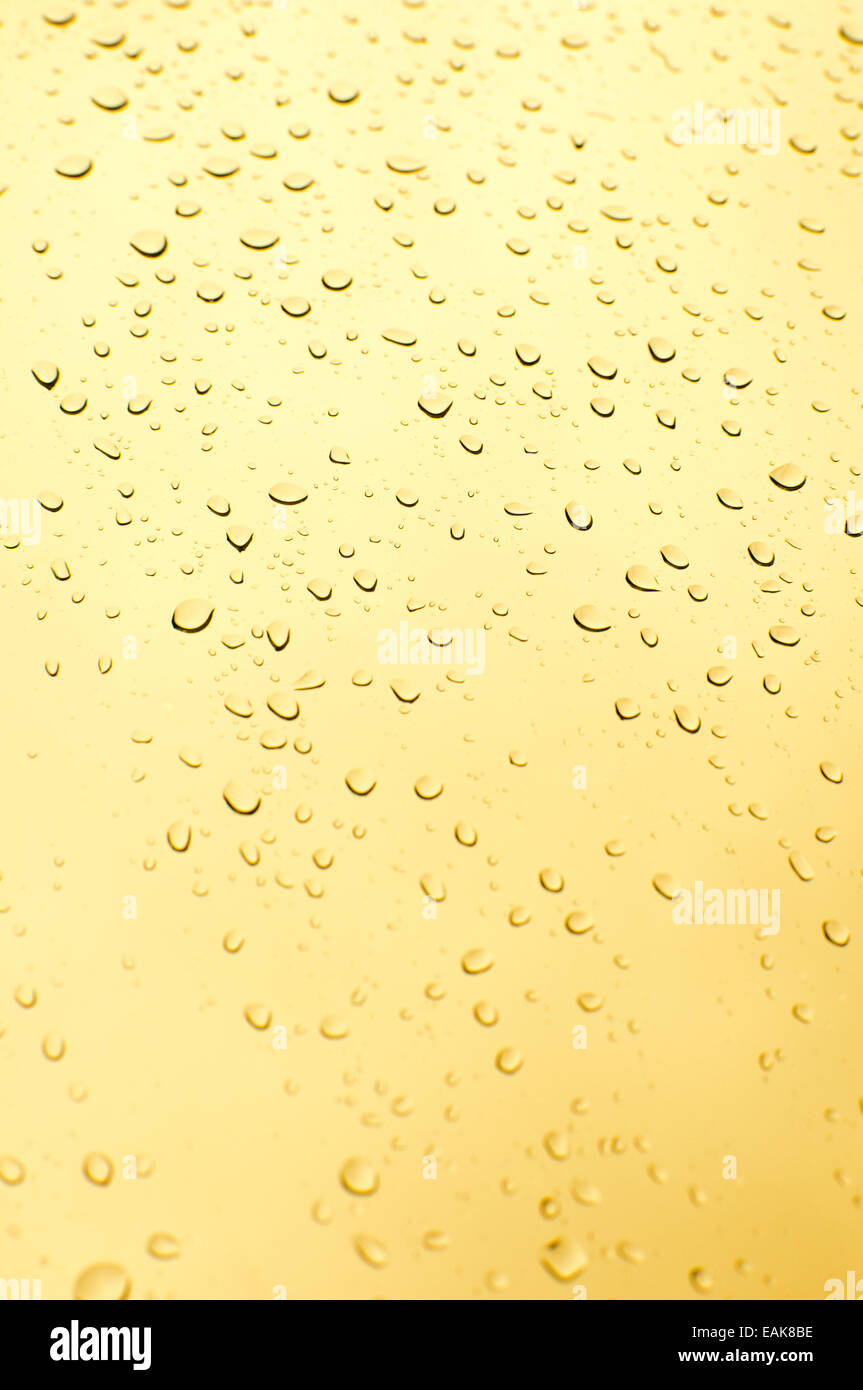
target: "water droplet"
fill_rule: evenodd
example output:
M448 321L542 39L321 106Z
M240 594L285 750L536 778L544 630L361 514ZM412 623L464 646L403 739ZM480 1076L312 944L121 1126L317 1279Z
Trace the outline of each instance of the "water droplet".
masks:
M742 509L743 505L742 500L734 490L726 487L722 487L717 491L716 496L723 506L729 509L738 510Z
M376 787L376 778L370 770L365 768L354 768L346 774L345 781L348 788L358 796L366 796Z
M340 1172L340 1181L347 1191L355 1195L369 1196L377 1192L380 1185L380 1177L373 1165L363 1158L351 1157L343 1165Z
M289 644L291 633L291 628L286 622L280 621L276 621L267 625L266 634L268 639L273 648L277 651L283 650Z
M543 1144L550 1157L557 1161L562 1161L569 1157L571 1151L569 1141L566 1135L559 1131L552 1130L546 1133L543 1139Z
M361 1234L354 1238L354 1247L357 1253L364 1262L374 1268L382 1268L386 1266L389 1260L389 1255L386 1247L376 1237Z
M785 490L800 490L806 481L806 473L801 467L792 463L786 463L771 470L770 475L772 483Z
M841 947L847 945L850 940L850 931L847 925L835 919L828 919L822 922L821 930L826 940L835 945Z
M588 1260L583 1248L573 1235L566 1233L555 1237L545 1245L541 1260L543 1267L556 1279L562 1282L568 1282L576 1278L588 1265Z
M121 1266L111 1263L97 1263L86 1268L77 1278L74 1288L74 1299L88 1301L111 1301L126 1300L130 1297L132 1285L129 1275Z
M197 297L206 303L217 303L224 297L224 289L217 283L213 281L207 281L202 283L198 286L196 291Z
M328 89L328 95L333 102L339 104L351 104L359 97L359 89L349 82L338 82L331 85Z
M128 105L128 99L125 93L118 87L105 86L92 93L91 99L94 105L104 111L111 112L122 110Z
M654 360L663 363L673 359L676 351L673 345L667 339L660 337L653 337L648 342L649 351Z
M784 646L794 646L799 642L800 638L795 629L787 625L773 625L769 630L769 636L774 643Z
M23 1164L13 1157L5 1155L0 1157L0 1180L10 1186L15 1186L21 1183L27 1174Z
M477 832L473 826L462 820L457 823L454 830L455 836L458 842L464 846L469 847L476 845L478 839Z
M250 784L235 780L231 780L225 786L222 793L224 800L232 810L239 814L247 815L252 814L259 809L261 802L260 794Z
M66 1042L62 1037L54 1033L49 1033L43 1038L42 1045L42 1051L44 1056L51 1061L59 1061L64 1057L66 1050Z
M615 702L615 710L619 718L624 721L634 719L640 715L640 708L636 701L628 697L619 697Z
M242 245L254 250L266 250L271 248L279 242L279 233L271 229L252 228L242 231L239 238Z
M754 559L756 564L763 564L763 566L768 566L774 562L775 557L772 548L763 541L752 541L748 547L750 559Z
M167 832L168 843L176 852L185 852L189 848L192 833L190 825L185 821L178 820L172 823Z
M443 783L438 779L432 775L426 774L417 779L414 785L414 790L417 796L424 800L430 800L436 798L443 792Z
M188 599L183 601L175 608L172 619L172 624L175 629L190 633L196 633L206 628L212 619L214 612L214 607L208 600L198 599Z
M600 1190L594 1183L583 1180L574 1180L570 1188L571 1194L578 1203L585 1206L596 1206L600 1204L602 1199Z
M232 547L241 553L247 549L253 538L253 532L248 526L238 525L233 525L226 530L226 538Z
M633 588L645 592L659 591L660 586L657 579L645 565L631 565L626 572L626 581Z
M421 693L420 687L414 683L404 678L397 678L390 683L390 688L397 698L401 703L410 704L415 702L419 697Z
M296 506L307 500L308 492L299 485L289 482L282 482L273 485L270 489L268 494L271 500L278 505L289 506Z
M161 231L151 230L145 230L137 233L130 239L130 245L142 255L149 258L157 258L164 254L168 244L167 238Z
M352 282L352 276L348 271L341 269L332 269L325 272L322 276L322 282L325 287L332 291L342 291L348 288Z
M55 167L56 172L66 178L75 179L84 177L93 169L92 161L87 155L76 155L65 156Z
M468 975L483 973L492 968L494 962L490 952L483 948L472 948L463 955L461 961L462 968Z
M530 366L536 365L540 361L541 355L540 350L531 344L525 343L520 343L515 346L515 352L518 359L523 365Z
M688 567L689 563L688 558L680 548L672 544L666 544L661 547L660 553L665 563L670 567L677 569L684 569Z
M443 418L448 412L452 405L452 397L447 396L435 389L426 394L421 395L418 399L418 404L421 410L428 416L435 419Z
M495 1064L500 1071L507 1075L513 1075L520 1070L523 1065L524 1060L520 1051L514 1047L505 1047L498 1052L495 1059Z
M581 531L588 531L593 525L593 516L583 505L573 500L566 504L565 513L567 520L574 529Z
M388 328L381 332L381 336L384 340L397 345L406 347L415 345L417 341L417 335L412 331L407 329L395 327L396 328Z
M338 1015L328 1015L320 1022L319 1029L322 1036L330 1040L342 1040L349 1036L350 1029L346 1020Z
M589 1013L598 1012L603 1006L605 1002L603 996L591 991L581 992L577 997L577 1001L579 1005L584 1011Z
M591 931L595 924L593 918L588 912L581 910L574 910L567 915L564 925L568 931L575 935L584 935Z
M611 618L604 610L592 605L583 605L574 611L573 616L574 620L579 627L590 632L599 632L609 630L613 624Z
M83 1164L83 1171L85 1176L89 1181L98 1186L107 1186L112 1180L114 1173L114 1167L112 1161L107 1155L97 1152L93 1152L86 1155Z
M244 1010L244 1017L251 1026L258 1031L266 1031L272 1023L272 1013L265 1005L257 1003L247 1004Z
M823 777L830 782L836 784L842 784L844 775L842 769L838 764L830 761L824 761L819 764L819 769Z
M814 871L805 857L798 851L792 851L788 857L788 861L795 874L804 882L814 879Z
M436 902L443 902L446 898L446 888L440 876L433 872L427 872L420 877L419 881L420 887L425 895Z
M42 360L35 363L31 369L32 374L37 381L47 389L51 390L59 378L59 370L56 364L46 360Z
M169 1260L177 1258L180 1253L180 1243L177 1237L167 1232L157 1232L150 1236L147 1243L147 1251L152 1257L162 1260Z
M694 733L698 732L701 726L700 716L693 710L689 707L684 705L678 705L674 707L674 716L680 728L687 732Z

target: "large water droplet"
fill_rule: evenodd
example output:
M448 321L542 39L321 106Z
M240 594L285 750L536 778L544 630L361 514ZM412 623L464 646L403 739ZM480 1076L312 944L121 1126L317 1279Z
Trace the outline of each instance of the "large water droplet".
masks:
M213 606L208 600L200 599L188 599L183 601L175 608L172 619L172 625L178 630L190 633L196 633L207 627L211 620L215 611Z
M77 1278L74 1288L74 1299L89 1301L111 1301L126 1300L130 1297L132 1285L129 1275L121 1266L111 1263L97 1263L86 1268Z

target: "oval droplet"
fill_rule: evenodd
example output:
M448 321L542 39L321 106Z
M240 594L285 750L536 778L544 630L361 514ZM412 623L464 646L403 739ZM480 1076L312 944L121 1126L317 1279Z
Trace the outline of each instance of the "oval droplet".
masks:
M196 633L206 628L212 619L215 610L209 600L199 599L188 599L183 601L175 608L172 618L172 624L175 629L190 633Z

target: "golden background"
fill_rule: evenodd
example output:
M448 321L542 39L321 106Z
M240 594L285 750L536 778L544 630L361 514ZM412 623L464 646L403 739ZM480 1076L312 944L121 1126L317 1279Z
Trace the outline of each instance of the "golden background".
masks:
M827 529L825 499L859 490L863 10L835 4L690 4L224 3L220 0L3 0L2 499L44 499L37 535L2 535L4 806L0 898L0 1277L41 1278L44 1298L822 1299L825 1281L863 1268L859 946L861 538ZM673 924L668 893L695 884L781 890L781 931ZM779 150L671 142L675 110L696 104L779 113ZM378 633L412 628L484 630L484 671L379 662ZM214 616L195 634L171 624L186 599ZM572 619L585 604L598 608L605 630L587 631ZM770 476L788 463L806 474L791 490ZM630 566L645 566L655 591L627 583ZM593 516L588 531L568 523L567 503ZM306 500L273 510L279 483Z

